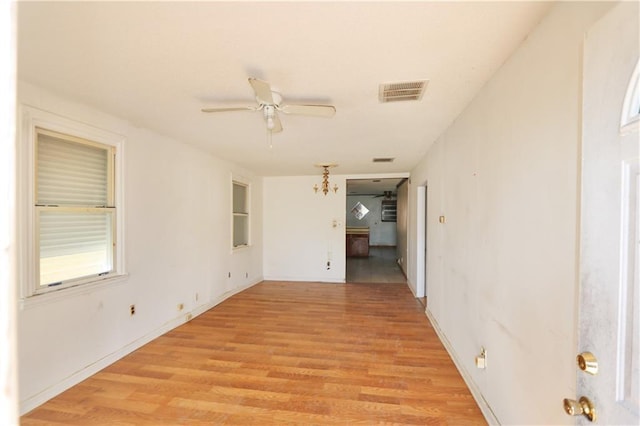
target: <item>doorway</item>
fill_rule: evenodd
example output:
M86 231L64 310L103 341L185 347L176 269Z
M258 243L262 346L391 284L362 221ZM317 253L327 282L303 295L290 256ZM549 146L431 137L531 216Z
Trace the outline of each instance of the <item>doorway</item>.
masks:
M362 179L348 179L347 184L345 232L346 244L346 281L350 283L406 283L406 279L397 261L397 188L406 178L373 178Z

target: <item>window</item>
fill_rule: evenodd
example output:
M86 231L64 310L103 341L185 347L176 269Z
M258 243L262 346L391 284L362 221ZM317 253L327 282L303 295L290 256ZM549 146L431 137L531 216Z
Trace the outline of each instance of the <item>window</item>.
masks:
M236 248L246 246L248 246L250 241L249 238L249 189L248 185L234 181L232 190L233 194L233 247Z
M383 200L381 203L381 218L382 222L397 222L397 200Z
M118 175L121 162L121 141L119 136L37 110L27 108L25 123L25 142L22 156L31 163L25 168L23 187L27 195L22 202L25 220L21 228L26 241L31 242L23 250L22 272L25 284L22 293L23 297L104 281L123 274L122 234L121 183Z
M368 213L369 209L360 202L357 202L351 210L351 212L358 220L362 220Z
M636 65L629 83L623 104L623 108L621 122L621 133L626 134L637 130L640 122L640 58L636 64Z
M36 243L39 257L37 278L39 287L55 286L94 276L103 276L114 272L114 247L115 211L113 181L113 169L115 148L36 127L36 189L35 213L37 234Z

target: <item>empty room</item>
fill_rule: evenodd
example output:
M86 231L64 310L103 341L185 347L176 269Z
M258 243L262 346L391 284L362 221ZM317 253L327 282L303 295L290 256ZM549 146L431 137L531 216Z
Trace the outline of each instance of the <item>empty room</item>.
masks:
M640 231L639 146L640 93L639 2L218 1L184 2L17 1L0 5L2 98L0 254L0 367L2 424L46 425L347 424L495 424L514 425L639 424Z

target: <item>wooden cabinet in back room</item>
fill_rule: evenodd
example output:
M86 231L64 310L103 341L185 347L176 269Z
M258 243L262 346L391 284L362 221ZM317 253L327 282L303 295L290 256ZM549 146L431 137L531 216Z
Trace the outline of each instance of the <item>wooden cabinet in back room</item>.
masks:
M346 232L346 253L348 257L367 257L369 254L369 227L347 227Z

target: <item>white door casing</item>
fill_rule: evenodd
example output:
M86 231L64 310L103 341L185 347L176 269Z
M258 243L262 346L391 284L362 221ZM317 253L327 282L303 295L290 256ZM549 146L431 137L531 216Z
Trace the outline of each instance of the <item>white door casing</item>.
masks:
M594 403L598 424L615 425L640 424L638 387L640 383L639 356L638 346L640 335L639 240L639 144L638 124L621 124L621 118L629 112L623 110L629 106L628 86L632 84L640 53L639 44L639 2L622 2L615 6L590 29L585 40L583 76L582 175L580 250L580 283L578 352L592 352L598 361L598 373L593 375L578 371L577 397L586 396ZM586 417L580 417L579 424L590 424Z

